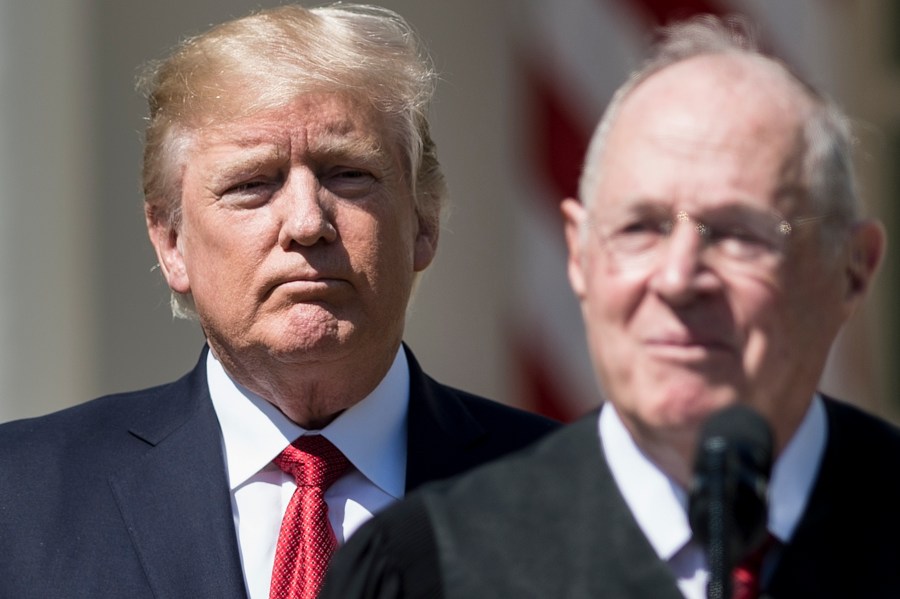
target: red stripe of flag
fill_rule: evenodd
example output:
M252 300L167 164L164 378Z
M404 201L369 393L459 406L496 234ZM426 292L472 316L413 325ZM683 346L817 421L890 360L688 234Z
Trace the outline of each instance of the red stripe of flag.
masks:
M559 87L553 84L542 70L532 64L527 65L526 82L528 88L526 93L532 103L529 122L532 129L532 140L531 155L535 166L549 186L548 199L552 201L554 214L563 198L576 196L578 179L590 136L590 132L576 122L566 97L561 94Z
M650 21L651 28L669 23L676 20L686 19L697 15L706 13L721 16L727 14L728 10L720 3L713 0L618 0L630 7L636 12L641 14Z

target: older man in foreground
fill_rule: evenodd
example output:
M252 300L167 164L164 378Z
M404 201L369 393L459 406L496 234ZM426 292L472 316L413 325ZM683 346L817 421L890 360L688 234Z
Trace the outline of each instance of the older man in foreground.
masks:
M883 228L862 216L853 176L846 119L836 108L777 61L760 54L736 26L705 18L670 27L655 56L619 90L592 138L581 183L580 199L563 202L571 284L580 301L593 362L608 401L599 411L528 450L411 498L376 518L337 557L325 597L468 597L671 598L733 597L900 597L900 474L900 434L893 426L816 391L830 347L841 327L866 296L884 249ZM711 580L711 565L722 556L705 549L706 530L689 519L689 494L709 482L693 475L703 428L709 418L734 405L760 415L771 430L775 460L761 530L736 558L735 580Z
M0 426L0 596L13 598L313 598L316 594L332 551L366 519L422 483L453 475L529 443L552 427L550 421L444 386L427 377L402 341L405 314L415 279L435 257L445 187L426 119L435 75L411 28L397 14L377 8L339 4L310 10L288 5L225 23L182 43L168 58L151 66L144 80L149 102L143 178L147 227L178 315L196 315L209 343L193 371L174 384L103 398L63 412Z

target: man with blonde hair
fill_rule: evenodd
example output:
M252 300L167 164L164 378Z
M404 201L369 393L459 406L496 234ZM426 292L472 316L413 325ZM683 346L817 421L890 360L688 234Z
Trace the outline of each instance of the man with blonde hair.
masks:
M579 196L563 202L570 283L580 301L593 363L607 400L600 410L529 448L390 508L364 527L337 556L323 595L328 598L648 598L900 598L900 475L900 431L887 423L816 391L833 338L866 295L883 253L885 233L878 223L862 216L853 177L847 121L837 108L775 60L758 53L737 24L704 18L671 26L653 59L618 91L594 135L587 155ZM766 494L767 468L775 456Z
M315 597L331 553L367 518L425 482L451 476L529 443L553 426L548 420L439 384L425 375L402 340L406 308L418 274L428 267L436 253L445 186L426 118L435 75L411 28L400 16L380 8L340 4L313 9L287 5L228 22L181 43L167 59L151 65L142 80L149 102L143 177L147 227L177 315L197 318L208 341L194 370L176 382L142 391L106 397L56 414L0 426L0 597L251 597Z

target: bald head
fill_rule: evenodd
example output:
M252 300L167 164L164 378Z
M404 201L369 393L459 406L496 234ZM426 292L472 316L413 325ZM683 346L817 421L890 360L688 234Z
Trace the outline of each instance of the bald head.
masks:
M771 118L770 129L786 126L798 132L794 165L799 169L798 180L804 194L816 213L828 216L821 230L825 245L833 245L862 214L851 156L852 142L849 121L838 107L812 87L808 86L781 62L760 52L744 24L733 21L724 22L707 16L674 25L662 31L662 37L651 58L618 89L592 136L579 186L580 200L587 205L592 204L599 180L606 166L602 158L611 132L625 108L635 100L634 112L646 120L655 111L653 95L695 94L704 104L711 120L742 110L744 115L735 115L735 123L742 116L749 119L747 126L766 126L759 120ZM746 111L755 112L755 117L747 116ZM763 110L766 104L774 110Z
M800 158L803 146L803 126L810 111L810 101L780 67L768 61L737 54L712 54L694 57L674 64L654 74L639 85L624 99L606 137L605 150L590 158L601 172L607 172L610 178L631 170L618 167L629 161L641 161L639 153L649 146L664 148L667 156L688 159L713 177L724 161L739 157L742 162L737 176L750 178L761 174L760 169L777 169L764 175L774 184L784 185L785 201L793 190L802 186ZM597 180L590 190L595 195L607 186ZM666 164L654 164L654 170L664 169ZM589 195L584 200L591 204L595 198ZM772 190L773 196L780 196L779 190Z

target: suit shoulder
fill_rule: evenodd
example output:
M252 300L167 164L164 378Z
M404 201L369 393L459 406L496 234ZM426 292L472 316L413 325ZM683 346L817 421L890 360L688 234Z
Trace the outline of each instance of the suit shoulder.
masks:
M447 425L457 429L464 429L471 424L489 429L499 425L513 434L520 434L532 440L559 426L558 422L532 412L504 404L439 382L424 372L411 350L404 345L410 374L411 412L415 412L420 408L426 408L431 414L435 415Z
M599 453L599 444L596 433L596 414L592 412L577 422L554 430L532 444L495 461L483 465L454 479L437 483L425 488L423 502L432 509L440 509L439 505L444 505L453 512L459 512L453 506L472 504L485 507L489 510L496 509L496 502L510 502L510 509L516 503L548 500L546 495L556 493L555 489L546 487L544 483L583 464L586 456L595 450ZM526 493L526 489L534 489L533 493ZM491 498L489 502L484 502L485 497ZM562 492L563 487L556 487Z
M505 404L501 402L450 387L450 390L455 393L471 412L485 419L517 423L524 427L543 432L548 432L559 427L562 423L531 411Z
M895 466L900 457L900 429L890 423L849 404L827 398L825 402L828 423L826 445L811 503L828 509L827 513L855 513L854 517L833 526L848 527L846 535L873 534L881 538L896 537L900 532L900 513L895 509L900 499L900 477ZM876 488L877 493L863 493L859 491ZM865 520L871 524L862 525Z
M824 398L828 424L829 434L848 448L856 440L865 441L866 452L870 452L874 449L880 449L889 453L894 457L900 452L900 428L889 422L865 411L858 407L830 397Z
M0 439L17 435L65 433L74 427L95 423L101 426L105 423L118 421L125 415L133 416L154 409L170 395L169 391L177 383L170 383L145 389L105 395L79 404L44 415L7 422L0 425Z
M456 475L525 447L554 429L558 424L544 417L441 384L423 373L414 360L410 359L410 390L407 435L409 452L407 458L407 491L417 488L422 484Z
M54 463L63 459L68 460L82 459L86 464L93 461L116 460L118 449L135 440L134 431L149 422L167 422L176 427L198 402L185 399L192 393L187 376L174 382L140 390L107 395L49 414L0 424L0 470L14 469L17 464L33 464L43 459Z
M458 401L468 415L487 434L480 437L480 442L501 443L503 447L502 453L507 453L527 446L560 427L562 423L539 414L455 388L437 383L446 393L453 395Z

